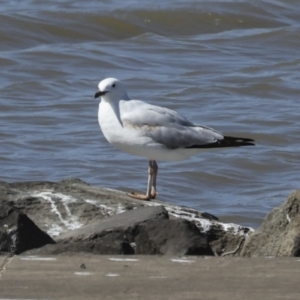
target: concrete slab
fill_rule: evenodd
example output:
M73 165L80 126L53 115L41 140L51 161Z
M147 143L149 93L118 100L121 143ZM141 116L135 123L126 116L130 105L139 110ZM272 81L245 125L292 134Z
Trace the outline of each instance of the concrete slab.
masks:
M0 284L2 279L2 275L6 270L6 268L9 262L10 262L11 256L9 255L1 255L0 258ZM1 297L1 283L0 285L0 299Z
M0 258L0 272L2 269L2 267L5 261L7 256L3 255L1 255Z
M2 273L2 277L0 281L0 299L176 299L270 299L300 299L300 258L262 258L196 257L179 258L164 256L96 256L83 254L79 255L42 257L42 256L16 256L11 259Z

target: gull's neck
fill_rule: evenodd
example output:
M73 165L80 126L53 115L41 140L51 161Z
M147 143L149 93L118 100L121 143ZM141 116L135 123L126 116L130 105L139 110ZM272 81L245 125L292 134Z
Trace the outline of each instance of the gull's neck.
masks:
M120 100L126 100L126 101L130 100L130 99L126 92L124 92L126 93L122 96Z
M110 108L114 113L118 120L118 121L122 127L124 127L123 126L120 115L120 101L129 101L130 99L126 92L125 92L122 97L118 100L103 96L101 97L101 101L99 106L99 110L101 109L101 105L102 106L104 110L104 107L110 107Z

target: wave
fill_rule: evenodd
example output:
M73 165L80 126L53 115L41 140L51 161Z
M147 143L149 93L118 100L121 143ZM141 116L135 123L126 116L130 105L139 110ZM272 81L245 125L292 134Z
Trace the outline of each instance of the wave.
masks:
M90 1L85 2L84 8L76 2L71 5L69 1L57 1L52 4L36 6L27 0L28 9L24 10L24 5L19 9L10 10L10 6L2 8L0 16L0 28L1 48L6 50L23 45L23 47L42 43L67 42L71 40L76 42L89 41L106 41L126 39L149 33L161 36L172 37L195 36L206 34L213 34L231 31L237 31L255 29L265 29L280 28L292 25L298 26L297 14L293 8L289 6L289 2L276 1L260 3L252 3L236 1L222 2L200 2L196 4L192 2L169 4L164 6L156 7L148 3L142 9L142 5L132 1L122 7L118 1L114 1L107 6Z

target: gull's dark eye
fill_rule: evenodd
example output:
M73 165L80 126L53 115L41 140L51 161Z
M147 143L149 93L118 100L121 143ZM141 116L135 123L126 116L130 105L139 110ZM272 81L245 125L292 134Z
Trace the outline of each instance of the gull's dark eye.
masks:
M115 87L115 84L113 84L112 87Z

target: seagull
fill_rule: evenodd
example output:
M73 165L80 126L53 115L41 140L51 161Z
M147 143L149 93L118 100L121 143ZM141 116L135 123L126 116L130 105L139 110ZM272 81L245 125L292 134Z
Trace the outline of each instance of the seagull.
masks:
M102 132L107 141L120 150L129 153L133 155L145 157L149 160L148 177L148 181L146 194L134 193L128 193L129 196L136 199L145 200L155 199L157 193L156 184L158 169L157 161L179 161L184 160L203 151L203 149L214 148L249 146L255 145L253 139L228 136L223 135L219 132L211 128L201 125L195 124L174 111L164 107L149 104L143 101L130 99L123 83L115 78L106 78L97 85L99 89L95 94L95 98L101 97L98 113L98 121Z

